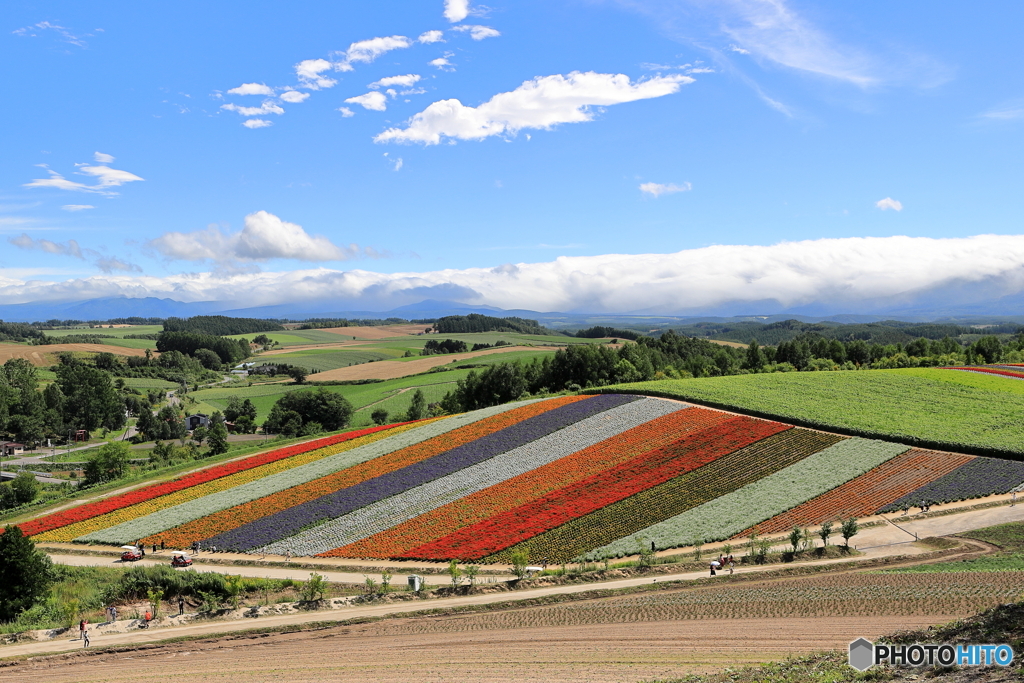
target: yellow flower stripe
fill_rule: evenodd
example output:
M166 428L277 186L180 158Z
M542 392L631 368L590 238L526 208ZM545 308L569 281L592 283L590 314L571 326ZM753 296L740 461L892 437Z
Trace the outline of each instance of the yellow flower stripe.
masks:
M371 443L425 424L428 421L420 421L311 451L247 470L96 517L40 534L33 539L38 542L69 542L78 537L211 494L222 491L272 475L333 455Z

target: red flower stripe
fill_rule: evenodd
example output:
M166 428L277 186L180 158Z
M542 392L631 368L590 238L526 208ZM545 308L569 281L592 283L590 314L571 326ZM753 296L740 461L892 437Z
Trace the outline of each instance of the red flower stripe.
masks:
M841 518L867 516L910 493L918 488L936 480L972 460L974 456L917 449L911 449L856 478L830 491L740 533L736 537L748 537L753 530L759 534L771 534L787 531L796 526L810 526Z
M446 536L462 528L508 511L628 461L655 447L667 446L690 433L716 425L730 418L730 414L699 408L686 408L651 421L590 447L494 486L482 490L360 541L323 553L319 556L385 558L404 556L413 548Z
M201 470L171 481L145 487L120 495L51 514L20 525L25 536L32 536L86 520L194 486L273 462L391 428L407 423L396 424L374 427L331 436L282 448Z
M197 539L207 539L284 510L407 466L498 431L511 425L562 406L589 398L588 396L570 396L530 404L501 413L394 452L345 469L335 473L198 519L143 539L144 543L162 542L183 547Z
M1024 379L1024 372L1005 370L993 368L975 367L948 367L940 369L945 369L965 371L975 372L998 375L1006 376L1015 378Z
M699 467L731 452L791 427L781 423L736 416L714 426L686 436L670 446L653 450L610 469L509 511L464 528L439 540L411 549L405 556L410 558L438 560L452 558L477 559L491 554Z

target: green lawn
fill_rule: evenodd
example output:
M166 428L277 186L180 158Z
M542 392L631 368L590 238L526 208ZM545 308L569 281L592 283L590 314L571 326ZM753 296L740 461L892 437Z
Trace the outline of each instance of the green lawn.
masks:
M624 391L702 402L710 405L826 429L890 439L921 446L990 454L1024 453L1024 380L961 371L920 368L916 369L762 374L680 380L669 380L619 385L593 390L607 392Z

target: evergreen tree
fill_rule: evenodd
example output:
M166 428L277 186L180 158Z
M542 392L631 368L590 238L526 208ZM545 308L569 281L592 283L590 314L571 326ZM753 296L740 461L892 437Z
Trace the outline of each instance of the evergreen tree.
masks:
M46 594L53 581L51 562L46 555L36 550L34 543L24 535L19 527L8 525L0 537L0 585L3 589L0 593L0 622L13 620L21 613L32 606Z
M422 419L426 415L427 407L426 400L422 390L418 389L414 392L412 399L407 415L407 420L410 421Z

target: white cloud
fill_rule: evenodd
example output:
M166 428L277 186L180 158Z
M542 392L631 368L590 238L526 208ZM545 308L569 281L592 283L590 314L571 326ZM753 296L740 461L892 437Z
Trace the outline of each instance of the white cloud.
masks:
M311 95L308 93L301 92L294 90L290 90L282 93L280 96L280 100L290 103L300 103L306 100Z
M333 67L332 63L325 59L312 59L308 60L304 60L295 65L295 69L296 75L302 86L311 89L316 90L333 87L338 81L321 75L325 71L330 71Z
M62 206L62 210L74 212L96 208L92 205L72 204Z
M341 107L337 110L341 112L342 116L346 118L355 116L355 114L350 108L346 107Z
M449 71L454 70L451 63L447 57L441 57L430 61L428 64L436 67L443 70Z
M52 24L48 21L44 21L12 31L13 34L25 37L35 37L39 35L38 30L51 30L57 33L60 37L62 41L82 48L86 48L86 42L72 33L66 28L60 25Z
M268 127L274 125L271 121L263 119L255 118L251 118L253 119L248 119L243 122L242 125L250 129L255 129Z
M399 171L404 165L403 159L400 157L395 158L391 158L389 153L385 153L383 155L390 164L391 164L394 171Z
M444 0L444 16L449 22L456 23L464 20L469 15L469 0Z
M421 76L414 74L407 74L388 77L383 78L368 85L368 87L375 89L377 88L395 86L409 87L421 80Z
M981 114L980 118L992 121L1009 121L1024 118L1024 101L1019 100L1014 102L997 107Z
M423 33L417 38L418 42L425 44L444 42L443 36L443 32L439 30L431 30Z
M138 265L124 261L118 258L106 256L98 258L95 262L96 267L105 273L122 272L142 272L142 270Z
M412 45L412 41L404 36L395 35L387 37L378 37L352 43L344 54L343 59L333 65L335 69L343 71L352 71L352 62L359 62L370 63L381 55L393 50L407 48Z
M50 174L49 178L33 180L23 186L28 187L50 187L64 190L85 192L108 195L114 195L119 194L111 189L130 182L143 181L144 179L129 172L111 168L105 165L75 164L79 167L75 174L91 176L99 180L96 184L90 185L66 179L63 175L50 169L44 164L39 164ZM95 153L96 158L113 159L110 155Z
M524 128L549 129L558 124L591 121L593 117L592 107L610 105L673 94L684 84L691 83L694 79L681 75L673 75L632 82L627 75L572 72L568 76L556 75L535 78L511 92L500 93L478 107L467 107L456 99L443 100L433 103L412 118L405 129L391 128L375 137L375 142L420 142L428 145L441 143L442 138L477 140L495 135L512 134Z
M34 239L23 233L19 236L7 238L9 243L19 248L29 250L37 249L51 254L71 256L80 259L84 259L85 257L80 246L76 240L70 239L62 243L44 239Z
M693 185L689 182L685 182L680 184L662 184L651 182L640 184L639 188L642 193L651 195L656 198L664 194L671 194L690 191Z
M275 93L274 89L264 84L256 83L245 83L235 88L228 90L228 94L243 95L254 95L273 96Z
M227 104L221 105L221 109L236 112L244 116L257 116L269 114L275 114L280 115L285 113L284 109L272 101L266 101L259 107L246 107L233 104Z
M937 239L904 237L827 239L780 243L771 246L719 245L667 254L618 254L558 258L549 262L508 264L495 271L492 267L421 272L377 273L364 270L306 269L281 272L193 272L163 277L111 275L56 282L37 279L8 279L0 284L0 300L10 303L77 300L118 295L167 297L182 301L214 301L237 302L235 307L321 301L332 310L385 310L427 299L440 299L512 309L660 314L698 314L720 311L730 315L755 310L765 313L811 309L837 313L882 312L932 305L943 308L976 303L989 305L1001 297L1024 294L1024 235L981 235L964 238Z
M387 107L387 95L378 91L372 91L363 95L347 98L344 102L360 105L368 110L381 111L385 111Z
M876 202L876 207L882 210L889 210L902 211L903 207L902 203L889 197L883 199Z
M246 216L243 230L236 233L226 233L215 227L190 233L170 232L147 242L147 246L169 259L194 261L209 260L217 262L236 260L249 261L262 261L275 258L315 262L347 260L359 256L362 252L354 245L339 248L326 237L310 235L299 225L287 222L265 211L259 211Z
M748 55L750 54L750 51L735 45L731 45L729 49L731 51L739 54Z
M107 164L111 163L116 159L111 155L99 152L95 152L94 155L95 162Z
M493 28L479 25L461 25L453 28L454 30L462 32L470 32L471 38L477 41L492 37L497 37L501 35L500 32Z

